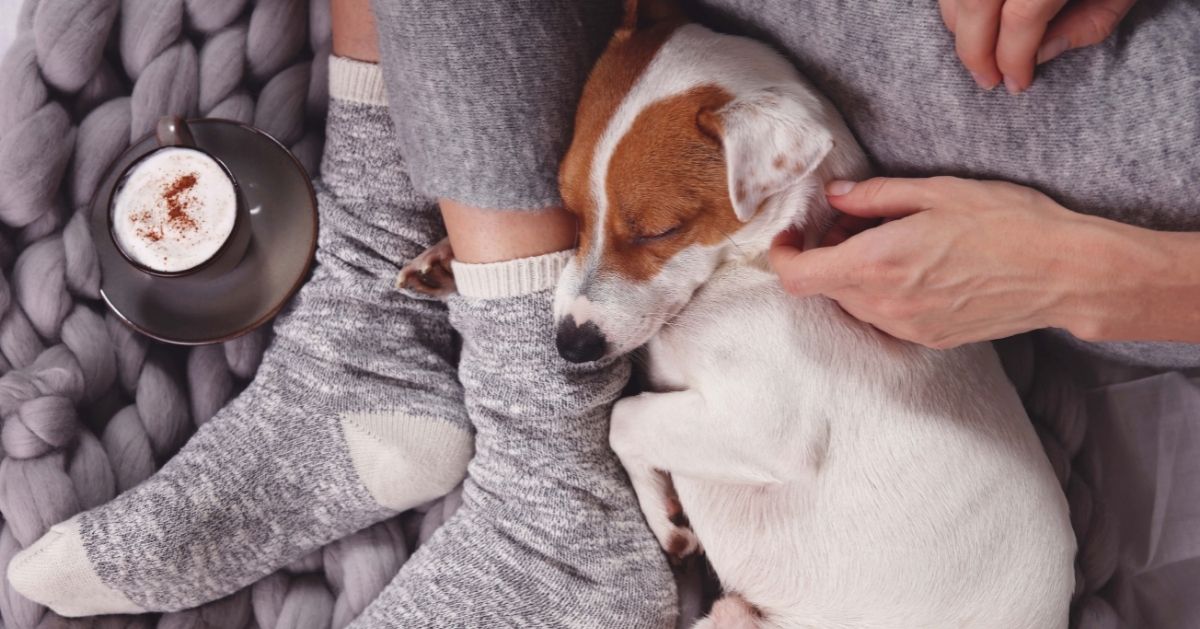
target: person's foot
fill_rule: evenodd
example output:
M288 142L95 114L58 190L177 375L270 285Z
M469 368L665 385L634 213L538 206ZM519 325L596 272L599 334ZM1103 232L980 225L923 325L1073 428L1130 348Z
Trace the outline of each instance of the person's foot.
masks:
M319 201L320 237L314 274L275 326L276 337L252 385L202 428L158 474L108 504L61 523L10 562L9 577L17 591L65 616L183 609L227 595L320 546L450 490L460 481L473 451L471 432L454 369L456 343L443 303L404 296L392 287L400 266L443 236L435 204L415 194L404 172L375 66L336 59L331 62L331 103Z
M629 376L627 359L580 365L569 364L556 354L552 316L552 288L568 254L561 253L495 264L454 264L454 273L461 296L450 298L451 321L463 336L464 347L459 370L468 410L477 432L476 453L465 482L462 507L407 562L398 576L350 627L364 629L457 627L572 628L673 628L677 609L675 585L663 554L646 525L617 458L608 447L609 413Z

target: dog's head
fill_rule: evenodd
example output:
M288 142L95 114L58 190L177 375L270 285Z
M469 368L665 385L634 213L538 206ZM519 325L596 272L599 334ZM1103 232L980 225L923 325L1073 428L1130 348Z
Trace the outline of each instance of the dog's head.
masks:
M559 172L563 203L580 221L578 249L559 280L555 306L559 351L566 360L584 362L631 351L647 341L671 317L678 313L719 265L733 257L762 255L773 235L800 220L820 184L814 174L833 146L831 111L777 52L752 40L722 35L690 22L669 2L630 0L623 21L586 84L576 118L575 136Z

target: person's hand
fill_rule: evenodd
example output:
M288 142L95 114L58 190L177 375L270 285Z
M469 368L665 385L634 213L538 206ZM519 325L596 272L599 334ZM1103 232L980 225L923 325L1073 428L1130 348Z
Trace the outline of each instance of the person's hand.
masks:
M770 252L770 263L788 292L798 295L823 294L836 300L849 314L896 337L941 349L975 341L988 340L1043 327L1067 327L1061 314L1067 310L1079 279L1063 260L1086 259L1086 246L1075 246L1074 235L1095 231L1092 218L1072 213L1036 190L1012 184L939 177L930 179L873 179L858 183L832 182L826 190L831 204L845 214L824 241L825 246L801 252L799 234L786 232L778 237ZM878 219L892 219L858 234L850 233Z
M1109 36L1137 0L973 0L939 0L943 20L956 39L956 52L981 88L991 89L1003 81L1010 92L1017 93L1027 89L1033 81L1035 65L1044 63L1068 50L1100 43Z

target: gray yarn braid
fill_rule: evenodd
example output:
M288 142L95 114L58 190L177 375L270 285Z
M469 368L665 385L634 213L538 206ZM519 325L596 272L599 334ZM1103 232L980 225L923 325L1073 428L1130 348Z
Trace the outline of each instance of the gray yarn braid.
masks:
M1034 335L1025 334L998 343L1005 366L1029 412L1049 460L1066 494L1078 546L1076 558L1076 587L1072 608L1071 626L1083 629L1118 627L1123 626L1117 613L1099 593L1114 575L1118 560L1118 547L1115 532L1107 520L1107 514L1082 472L1072 464L1083 446L1087 427L1084 387L1073 369L1057 360L1053 352L1043 351Z
M148 341L106 313L99 301L99 271L86 217L88 204L109 163L167 113L228 118L254 124L289 146L310 172L316 172L321 151L329 41L328 0L27 0L21 11L18 38L0 64L0 296L0 443L5 457L0 462L0 568L55 523L107 501L150 476L256 372L268 337L261 331L224 344L185 350ZM414 546L456 503L426 505L429 518L416 513L360 531L227 598L193 610L154 617L110 617L67 622L0 584L0 615L8 629L69 626L121 627L320 628L345 626L391 579Z

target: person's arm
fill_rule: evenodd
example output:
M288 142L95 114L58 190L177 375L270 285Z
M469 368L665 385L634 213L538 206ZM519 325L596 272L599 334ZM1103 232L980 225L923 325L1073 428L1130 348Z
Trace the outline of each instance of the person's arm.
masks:
M1068 294L1067 308L1060 318L1064 327L1083 340L1096 341L1170 341L1200 343L1200 233L1154 231L1096 217L1083 217L1080 228L1073 238L1075 249L1094 254L1091 263L1084 257L1075 260L1076 284Z
M857 183L832 182L826 191L832 205L854 218L892 219L856 235L835 234L834 245L801 252L793 236L781 235L771 253L771 263L789 292L800 295L823 294L835 299L848 313L897 337L938 348L1003 337L1035 329L1057 327L1087 341L1165 341L1200 342L1200 233L1159 232L1072 212L1033 189L1012 184L940 177L928 179L875 179Z

